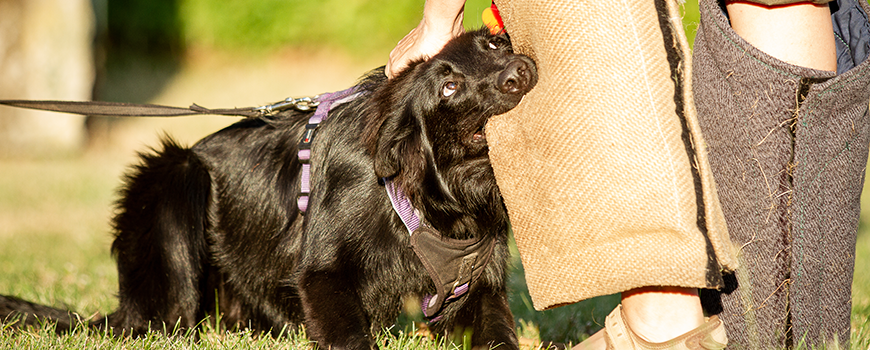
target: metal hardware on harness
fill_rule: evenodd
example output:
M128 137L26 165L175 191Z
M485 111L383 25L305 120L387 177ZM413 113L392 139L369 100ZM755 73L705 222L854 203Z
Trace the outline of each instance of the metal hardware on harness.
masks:
M294 108L298 110L316 108L316 111L310 116L303 135L298 146L298 151L297 158L301 164L300 189L297 195L297 208L303 216L307 210L310 192L310 188L311 166L310 162L311 156L311 145L319 124L328 117L328 113L332 107L342 104L355 98L364 93L363 91L357 92L357 87L352 87L345 90L331 93L327 93L319 95L314 98L290 99L268 106L261 107L264 111L268 110L270 114L278 106L283 109ZM293 101L299 101L298 105Z
M317 100L319 96L313 97L289 98L279 102L254 108L254 110L265 116L270 116L281 111L292 108L301 111L309 111L318 106L320 102Z

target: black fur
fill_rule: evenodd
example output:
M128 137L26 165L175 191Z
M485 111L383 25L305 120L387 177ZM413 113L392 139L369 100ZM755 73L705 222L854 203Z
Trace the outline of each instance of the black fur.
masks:
M428 224L452 239L480 238L497 240L492 260L466 296L446 306L443 318L432 327L438 333L454 330L455 325L473 327L472 344L517 348L513 319L506 300L507 217L487 156L487 144L482 130L488 118L513 108L537 80L533 61L524 56L513 54L507 38L481 30L455 38L442 52L429 60L415 62L397 77L387 80L379 68L358 84L367 94L331 110L329 118L319 126L312 149L312 188L308 212L302 216L296 206L300 172L296 149L309 113L287 111L270 118L244 120L207 137L188 149L166 139L162 151L141 155L142 161L127 177L114 222L116 236L112 249L118 265L120 306L115 312L90 324L135 335L175 324L191 328L219 307L224 323L275 332L305 324L308 336L323 348L367 349L374 346L372 334L393 323L400 311L402 296L434 292L434 284L410 246L408 232L394 212L379 178L389 177L407 193ZM29 307L17 311L40 315L38 306L10 298L0 298L0 311L10 312L23 303ZM55 318L67 317L63 310L51 309Z

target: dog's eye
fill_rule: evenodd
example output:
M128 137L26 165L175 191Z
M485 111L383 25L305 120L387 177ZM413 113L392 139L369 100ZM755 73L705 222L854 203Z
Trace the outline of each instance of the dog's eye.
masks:
M442 95L445 97L449 97L455 93L458 87L456 83L451 81L452 82L447 82L443 87L442 91Z
M499 48L499 47L496 42L492 41L489 41L488 44L489 48L495 50Z

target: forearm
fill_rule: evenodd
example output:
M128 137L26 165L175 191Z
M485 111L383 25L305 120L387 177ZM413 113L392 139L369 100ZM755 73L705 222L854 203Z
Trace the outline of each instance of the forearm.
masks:
M427 0L424 5L423 24L434 30L455 32L458 28L462 29L462 24L465 0Z
M464 29L462 24L465 0L427 0L424 5L424 11L423 18L417 26L407 35L403 38L391 52L385 71L388 77L393 77L406 67L412 60L421 59L427 59L441 50L450 39L463 33Z

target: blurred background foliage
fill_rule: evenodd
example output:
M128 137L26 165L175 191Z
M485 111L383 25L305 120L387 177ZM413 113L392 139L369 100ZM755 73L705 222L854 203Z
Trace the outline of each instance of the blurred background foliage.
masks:
M242 59L273 56L291 50L302 52L332 51L360 62L374 62L371 68L386 63L388 53L399 40L418 23L422 15L424 0L329 0L313 1L291 0L91 0L96 14L95 59L97 74L93 98L106 101L149 102L177 75L193 53L229 55ZM463 24L467 29L482 27L481 12L491 4L491 0L467 0ZM697 2L686 2L685 19L687 33L691 43L698 21Z
M286 0L93 0L101 33L106 39L110 49L119 50L179 51L191 46L260 54L286 47L333 46L360 55L368 55L388 50L420 21L424 0L324 0L320 1ZM490 0L469 0L466 6L465 27L476 28L482 25L479 13L490 4Z
M185 69L184 65L197 64L190 56L234 57L238 60L280 56L289 52L313 56L325 52L355 61L371 68L385 64L389 53L396 43L420 21L425 0L331 0L313 1L291 0L91 0L96 17L95 58L97 72L93 94L95 100L150 103ZM466 28L482 27L481 12L491 4L491 0L467 0L464 19ZM107 128L108 121L90 117L88 126L89 134L94 136Z

